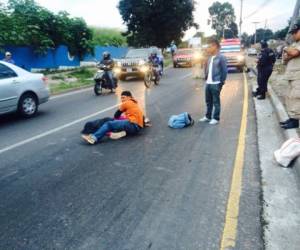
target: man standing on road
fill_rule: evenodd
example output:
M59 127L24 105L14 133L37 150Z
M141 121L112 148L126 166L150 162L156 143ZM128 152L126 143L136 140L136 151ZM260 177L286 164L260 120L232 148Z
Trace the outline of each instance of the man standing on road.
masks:
M11 53L7 51L5 54L5 59L4 57L3 61L8 63L15 64L14 60L12 58L12 54Z
M205 96L207 108L207 112L205 116L198 121L203 122L209 122L209 124L214 125L218 124L220 119L221 106L220 95L223 86L226 80L227 76L227 63L226 59L220 52L220 44L218 40L213 39L209 42L207 50L209 57L207 64L205 68L205 73L206 85Z
M290 47L284 49L283 59L287 66L285 74L285 79L289 82L288 90L286 98L286 106L288 114L290 118L286 121L282 122L281 123L282 128L286 129L299 128L300 110L300 21L298 21L293 27L290 32L292 34L294 42Z
M257 78L258 87L256 91L257 92L253 92L253 96L255 97L259 100L261 100L265 99L268 88L267 84L270 77L273 71L273 67L275 62L276 62L276 57L274 52L272 49L268 48L268 43L265 41L261 41L261 52L258 57L257 66L258 77Z
M107 133L112 132L117 134L119 138L123 137L127 135L134 135L138 133L144 126L144 117L142 109L139 106L137 102L129 91L123 91L121 95L121 104L118 111L115 114L115 119L119 118L124 112L126 120L117 120L109 121L103 124L94 134L86 135L82 135L82 138L90 144L95 144L100 141L104 137L105 137ZM117 140L117 137L113 138Z

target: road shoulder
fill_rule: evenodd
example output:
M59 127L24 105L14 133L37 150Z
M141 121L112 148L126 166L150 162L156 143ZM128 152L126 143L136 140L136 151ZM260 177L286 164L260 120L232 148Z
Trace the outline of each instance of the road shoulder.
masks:
M293 250L299 249L300 241L299 235L300 227L300 194L297 176L295 169L287 169L279 167L273 158L273 152L279 148L284 141L283 133L279 128L276 114L270 100L268 99L261 101L254 99L257 119L257 128L259 155L262 178L263 209L262 218L264 225L264 233L265 249L276 250L286 249ZM254 79L250 82L254 85Z

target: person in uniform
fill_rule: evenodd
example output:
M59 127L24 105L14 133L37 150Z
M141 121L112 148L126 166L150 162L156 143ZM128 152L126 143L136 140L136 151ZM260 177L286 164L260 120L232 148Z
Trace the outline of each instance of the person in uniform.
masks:
M257 72L258 74L257 79L258 87L255 93L254 91L252 96L257 97L258 100L262 100L266 98L266 93L268 90L268 81L273 71L273 67L275 62L276 62L276 57L274 52L272 49L268 48L268 44L265 40L260 42L261 46L261 51L258 57L257 66Z
M287 112L289 116L289 119L285 121L280 123L282 128L286 129L299 128L300 110L300 21L298 21L292 28L290 32L294 41L292 45L284 49L283 58L284 62L287 64L286 71L284 77L289 83L288 88L287 94L285 102L286 102L286 106Z

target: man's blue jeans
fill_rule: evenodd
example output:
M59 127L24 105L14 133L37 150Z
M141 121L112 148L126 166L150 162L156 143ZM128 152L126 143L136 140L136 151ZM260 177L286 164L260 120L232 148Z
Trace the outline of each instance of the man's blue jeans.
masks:
M116 120L112 121L109 121L102 125L93 135L94 138L98 140L97 141L101 140L108 132L118 132L125 131L127 134L132 135L136 134L140 131L140 127L136 124L129 122L131 121L125 120Z
M212 118L219 121L220 119L221 106L220 95L222 87L221 84L206 84L205 96L206 100L207 110L206 116L208 119L212 119ZM214 109L214 114L213 112Z

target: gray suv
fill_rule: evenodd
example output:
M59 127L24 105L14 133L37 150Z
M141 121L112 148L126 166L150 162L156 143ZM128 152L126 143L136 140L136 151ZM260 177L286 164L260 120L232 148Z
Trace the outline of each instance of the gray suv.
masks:
M162 68L163 68L164 60L163 55L161 49L159 49L155 47L149 47L151 48L130 49L127 53L125 57L116 61L114 72L120 80L125 80L127 76L128 77L134 77L143 78L144 74L142 70L143 66L147 63L151 53L155 51L160 59Z

